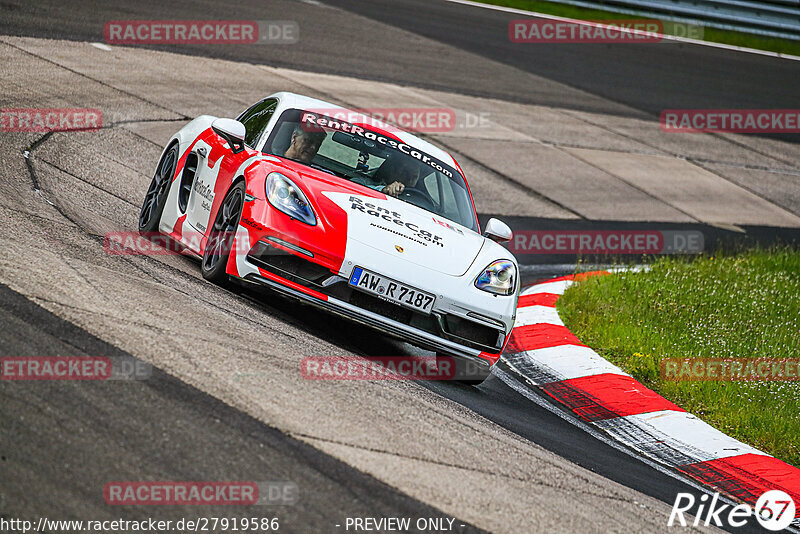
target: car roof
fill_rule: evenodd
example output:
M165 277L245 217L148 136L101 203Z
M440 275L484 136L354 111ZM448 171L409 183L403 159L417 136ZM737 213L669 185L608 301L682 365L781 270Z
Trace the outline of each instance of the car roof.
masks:
M363 122L374 126L379 129L390 132L394 136L398 138L408 145L424 152L455 168L462 174L460 167L449 153L430 143L398 127L384 123L376 119L360 113L355 110L310 97L290 92L280 92L271 95L267 98L279 98L281 108L293 108L307 110L322 110L343 111L347 112L349 116L363 117Z

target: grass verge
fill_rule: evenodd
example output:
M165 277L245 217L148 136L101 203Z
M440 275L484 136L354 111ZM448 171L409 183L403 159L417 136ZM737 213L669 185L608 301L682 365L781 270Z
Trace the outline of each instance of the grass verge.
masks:
M663 380L658 369L662 358L800 358L800 251L784 248L765 250L758 250L727 257L665 258L657 260L649 271L620 273L609 276L592 277L569 288L557 304L559 313L567 326L581 341L655 391L727 434L796 466L800 466L800 382L674 381Z
M641 18L633 15L616 12L591 9L539 0L476 0L482 3L520 9L564 17L591 21ZM713 42L780 53L790 55L800 56L800 41L762 36L734 31L705 27L703 33L703 40ZM665 32L671 34L669 25L665 23Z

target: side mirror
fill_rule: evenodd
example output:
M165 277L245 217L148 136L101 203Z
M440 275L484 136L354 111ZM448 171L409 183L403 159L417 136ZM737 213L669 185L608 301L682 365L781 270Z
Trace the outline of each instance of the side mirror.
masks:
M485 233L487 237L499 243L504 243L510 241L512 238L512 232L508 225L501 221L495 218L491 218L487 223L485 229Z
M211 126L213 131L218 135L227 141L233 152L235 154L244 150L244 139L246 132L244 125L240 122L236 120L227 118L219 118L214 120Z

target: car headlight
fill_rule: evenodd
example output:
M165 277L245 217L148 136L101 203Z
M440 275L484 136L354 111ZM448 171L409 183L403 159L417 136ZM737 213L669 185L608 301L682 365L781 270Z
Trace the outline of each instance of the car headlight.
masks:
M313 226L317 223L315 215L307 198L299 187L295 184L287 177L277 172L272 172L267 177L265 186L267 199L271 205L280 211L293 218Z
M514 263L508 260L498 260L489 265L475 280L475 286L479 289L495 294L502 295L509 295L514 292L516 287L517 269Z

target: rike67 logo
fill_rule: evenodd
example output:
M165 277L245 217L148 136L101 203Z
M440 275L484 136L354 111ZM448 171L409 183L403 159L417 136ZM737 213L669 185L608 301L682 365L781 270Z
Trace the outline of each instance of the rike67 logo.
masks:
M694 515L694 521L690 524L695 527L702 525L707 526L713 524L719 527L725 527L725 520L728 526L739 527L745 526L750 518L754 517L763 528L772 531L780 531L787 528L795 518L796 506L791 496L781 490L773 490L763 493L758 499L754 508L747 504L740 504L732 507L728 504L719 503L719 494L715 493L708 504L709 496L705 494L701 496L696 510L694 510L696 499L691 493L679 493L673 506L667 525L671 527L677 524L684 527L690 526L684 514Z

